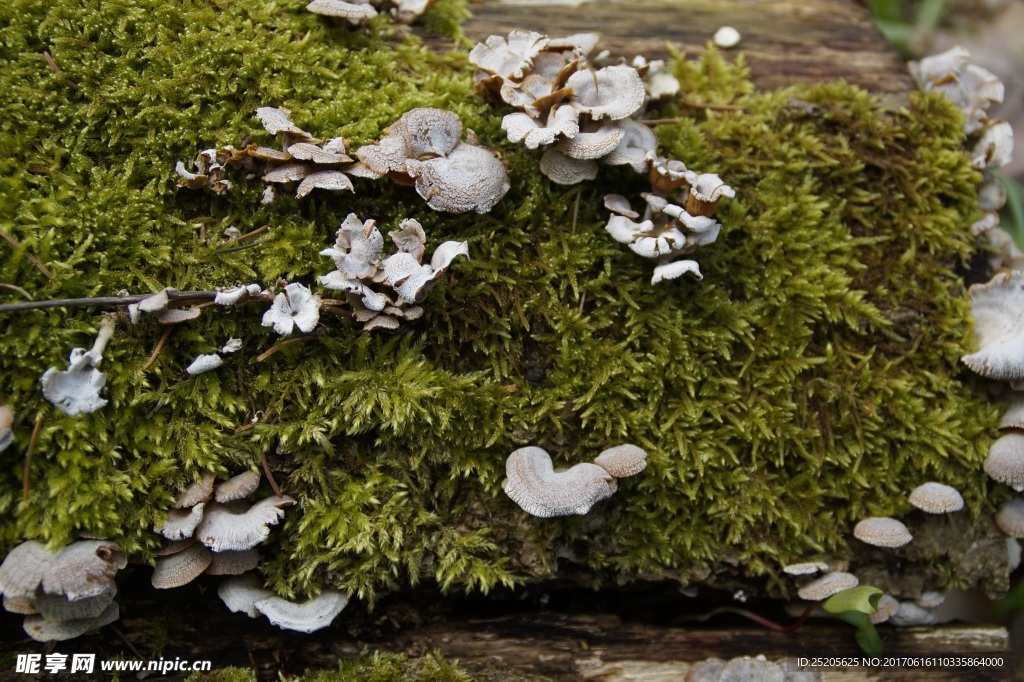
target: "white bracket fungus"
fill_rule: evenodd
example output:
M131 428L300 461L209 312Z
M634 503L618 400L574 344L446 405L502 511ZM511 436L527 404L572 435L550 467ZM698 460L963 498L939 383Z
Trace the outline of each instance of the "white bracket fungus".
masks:
M806 562L788 565L783 568L784 572L790 575L798 576L815 574L819 572L824 572L829 570L828 564L818 561L813 562Z
M119 619L119 608L116 602L111 602L98 617L63 621L49 620L40 615L33 615L26 617L23 627L24 631L33 639L40 642L65 641L78 637L88 632L112 623Z
M194 533L197 539L215 552L250 549L269 538L270 526L275 525L285 516L284 507L294 505L294 500L288 496L266 498L250 506L233 502L225 504L213 503L207 505L201 522Z
M435 210L456 213L472 211L485 214L509 191L510 183L504 165L494 153L470 140L461 141L462 125L456 114L442 109L421 108L409 111L387 129L387 134L378 143L361 147L356 153L363 165L375 174L387 176L399 184L414 185L417 192Z
M887 517L871 517L857 523L853 532L856 538L868 544L879 547L894 548L902 546L910 542L913 538L906 526L900 521Z
M63 412L71 416L92 413L106 405L108 401L99 395L106 381L106 375L98 370L102 358L102 354L113 333L113 320L107 316L101 325L99 332L92 348L87 351L82 348L74 348L69 355L69 366L67 370L60 371L53 367L46 370L41 378L42 391L47 400Z
M973 371L988 378L1010 382L1015 387L1024 383L1024 272L1011 272L994 276L987 284L970 286L969 292L971 299L971 311L975 321L974 330L978 351L963 358L963 362Z
M935 482L927 482L914 489L909 496L910 503L917 508L931 514L943 514L961 510L964 506L964 500L958 491L950 486Z
M601 462L578 464L565 471L555 471L548 453L539 447L525 447L512 452L506 463L506 478L502 487L511 500L531 515L543 518L574 514L586 514L595 503L611 496L617 489L616 478L628 476L643 470L646 465L646 452L630 444L607 450L598 458Z
M213 553L206 547L198 543L193 543L181 551L165 556L158 557L151 579L152 586L157 589L170 589L180 587L189 583L205 571L210 565L213 559Z
M351 25L358 25L377 16L379 10L388 11L399 23L410 24L424 12L437 0L314 0L307 5L307 10L320 15L347 20Z
M270 309L265 313L262 319L262 326L272 327L279 335L287 335L292 333L295 327L305 333L312 331L318 325L321 299L302 284L292 283L287 285L283 291L277 294Z
M1018 498L1014 498L1001 504L995 516L995 521L999 528L1009 537L1019 539L1024 537L1024 499Z
M14 412L8 406L0 406L0 453L13 443L14 437L12 428L13 424Z
M202 354L196 357L194 361L186 368L186 373L190 376L194 376L218 368L223 365L223 360L219 354Z
M260 474L252 470L248 470L229 479L217 486L215 494L215 500L219 503L226 503L246 497L257 489L261 479Z
M233 612L241 612L253 618L264 614L271 623L280 628L307 633L313 632L328 626L347 605L349 600L348 596L335 590L325 590L319 595L302 603L290 602L277 596L271 591L261 587L254 575L243 575L223 582L218 589L218 594L227 607Z
M261 287L257 284L253 283L248 285L226 288L218 291L215 297L214 301L217 305L226 306L238 306L243 304L253 297L258 296L262 293Z

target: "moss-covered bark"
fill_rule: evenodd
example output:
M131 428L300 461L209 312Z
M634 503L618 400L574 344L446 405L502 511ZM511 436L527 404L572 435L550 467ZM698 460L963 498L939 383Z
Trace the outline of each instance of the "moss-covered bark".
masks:
M569 189L553 185L537 171L538 154L504 141L500 115L475 95L465 54L435 55L379 20L367 28L333 27L303 10L304 1L16 0L0 8L0 229L21 240L21 251L0 243L0 281L24 287L37 299L221 286L282 278L312 284L330 263L318 255L348 212L378 220L384 232L410 216L422 221L433 247L447 239L469 240L472 261L460 261L425 302L426 316L396 336L365 333L345 319L323 323L316 339L253 361L276 341L254 305L229 315L214 309L174 333L150 371L141 370L162 331L153 321L120 328L105 356L110 406L92 415L66 418L42 399L37 378L76 346L89 346L99 313L80 310L38 311L0 316L0 401L17 410L17 439L0 470L0 546L36 537L60 546L80 533L105 534L131 552L147 552L158 544L152 529L182 487L206 472L237 473L268 453L286 492L300 501L264 550L263 574L282 595L308 594L328 583L367 598L423 580L474 591L550 575L562 559L578 563L598 580L706 575L726 559L750 576L777 576L782 565L816 555L849 556L849 530L860 517L907 512L906 492L926 479L947 482L962 490L971 515L992 511L993 497L981 468L997 415L958 365L970 341L964 287L954 271L971 257L975 174L962 150L960 115L943 99L917 93L892 105L844 83L755 93L740 63L731 66L714 53L676 68L690 100L743 105L744 111L663 110L680 122L658 127L663 154L727 179L739 196L720 205L721 238L697 254L705 280L649 285L650 266L607 236L601 198L610 190L637 198L647 181L626 170L603 168L598 181ZM223 198L175 189L174 163L210 146L268 140L251 114L259 105L290 107L296 123L317 135L352 137L354 148L373 140L403 112L418 105L449 108L508 160L513 189L488 216L434 214L410 189L362 179L355 195L260 203L261 184L238 175L236 189ZM584 518L536 519L524 515L499 490L507 454L524 443L546 447L561 466L591 459L606 446L629 441L648 450L650 466ZM184 380L183 367L235 335L245 346L219 370ZM21 455L37 418L44 419L30 471L31 495L22 502ZM231 224L244 233L269 225L250 248L224 252L220 232ZM56 275L49 281L26 259L25 250L38 256ZM431 21L457 15L461 6L441 1ZM939 555L942 575L956 577L956 567ZM45 50L63 73L48 69Z

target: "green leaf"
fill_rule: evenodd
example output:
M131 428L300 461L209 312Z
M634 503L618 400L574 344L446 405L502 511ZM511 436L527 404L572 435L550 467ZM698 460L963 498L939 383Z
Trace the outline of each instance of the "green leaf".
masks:
M827 612L850 622L859 628L861 624L844 618L844 613L853 612L863 615L876 613L878 603L885 592L877 588L869 586L859 586L839 592L823 602L822 608Z
M866 624L858 629L855 637L862 650L867 654L873 656L880 655L883 651L883 644L873 624L869 620Z

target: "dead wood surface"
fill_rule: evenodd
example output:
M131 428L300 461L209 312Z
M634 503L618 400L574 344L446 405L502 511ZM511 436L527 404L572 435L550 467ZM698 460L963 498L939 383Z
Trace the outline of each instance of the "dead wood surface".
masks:
M591 31L599 32L603 39L598 49L607 49L617 56L645 55L648 59L668 58L667 42L691 57L700 54L717 29L727 25L736 28L743 37L738 47L724 52L733 55L742 50L748 62L755 85L766 90L796 84L809 84L841 78L875 92L903 92L915 87L897 53L884 39L864 6L851 0L594 0L570 4L561 3L488 0L470 7L475 16L463 26L468 38L477 42L492 34L504 35L516 27L558 36Z

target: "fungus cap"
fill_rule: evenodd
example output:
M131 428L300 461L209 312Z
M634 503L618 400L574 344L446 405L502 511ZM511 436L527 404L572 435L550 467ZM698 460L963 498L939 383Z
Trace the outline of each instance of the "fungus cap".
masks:
M567 156L577 159L598 159L607 155L617 147L625 133L621 127L612 125L605 125L599 126L587 125L572 137L559 141L556 149Z
M194 543L180 552L157 558L156 563L151 579L152 586L157 589L170 589L180 587L189 583L204 572L211 562L213 555L208 548L198 543Z
M271 597L275 596L273 592L262 587L258 577L252 574L245 574L224 580L218 587L218 595L227 608L234 613L244 613L252 618L258 617L259 613L255 607L256 603Z
M592 160L580 160L569 157L554 148L549 148L541 157L539 165L542 173L552 181L561 185L570 185L577 184L586 180L593 180L597 175L597 163Z
M856 538L868 544L880 547L893 548L902 546L910 542L913 538L906 526L901 522L895 519L887 517L870 517L857 523L853 532Z
M326 590L316 597L301 603L293 603L276 596L269 597L255 603L255 609L267 617L272 624L280 628L300 632L309 633L328 627L334 619L348 605L348 596L335 590Z
M291 334L295 326L305 333L311 332L317 325L319 320L320 297L312 293L310 289L298 283L291 283L286 286L285 291L277 294L271 307L264 315L262 319L262 326L273 327L276 332L281 335Z
M399 130L404 136L411 158L446 156L452 152L461 142L463 127L458 115L450 111L434 108L417 108L403 114L397 125Z
M302 180L314 172L312 167L308 164L296 161L291 161L278 166L264 175L262 180L267 183L282 183L298 181Z
M727 49L734 47L739 44L742 35L734 28L730 26L723 26L716 31L712 39L715 45L722 48Z
M604 469L615 478L622 478L634 475L644 470L647 464L645 450L631 444L624 444L604 450L593 462Z
M842 572L831 572L805 585L798 590L798 596L802 599L809 601L820 601L828 598L841 591L855 587L859 584L858 578L850 573Z
M35 595L43 574L53 556L41 543L31 540L22 543L10 550L0 565L0 594L7 598L31 598Z
M354 185L346 174L341 171L335 170L326 170L312 173L304 178L300 183L295 194L297 198L303 198L309 194L315 189L322 189L330 191L354 191Z
M239 550L251 549L268 538L271 525L276 525L284 516L284 507L294 505L294 500L288 496L266 498L247 508L240 508L234 505L228 506L215 503L209 504L202 521L196 530L196 537L205 545L214 551Z
M411 159L406 162L405 169L409 176L415 179L416 191L433 210L455 213L473 212L486 213L503 197L510 187L507 171L499 159L485 148L462 142L449 155L422 161Z
M646 92L642 79L635 68L623 65L615 65L602 68L596 71L586 70L579 71L570 76L566 84L574 93L573 101L581 110L597 120L607 117L613 120L623 119L629 117L643 106Z
M679 260L667 264L661 265L655 267L651 282L653 284L657 284L664 280L668 280L675 279L687 273L694 274L697 279L702 279L703 275L700 271L698 262L691 260Z
M215 474L211 472L204 473L200 480L192 483L179 496L174 504L174 508L181 509L191 507L209 500L213 494L215 478Z
M22 615L34 615L39 613L38 609L35 607L33 598L23 597L10 597L4 596L2 600L2 605L4 609L10 613Z
M70 416L95 412L105 406L108 401L98 396L106 382L106 375L98 370L98 366L103 359L97 351L74 348L69 355L69 366L67 370L61 371L53 367L48 368L41 377L41 386L44 397L64 413Z
M1007 165L1011 162L1014 144L1013 130L1010 124L1004 121L990 121L981 136L976 142L972 151L972 165L977 169L981 170L987 168L1000 168Z
M65 595L37 594L32 601L36 611L46 619L51 621L60 620L65 621L92 618L96 618L104 612L108 605L112 602L117 590L115 584L111 582L105 585L103 593L93 596L70 601Z
M297 160L304 161L310 161L318 165L331 165L350 162L354 160L345 153L327 150L317 145L307 142L297 142L288 147L286 154Z
M910 494L908 499L912 505L921 510L931 514L940 514L958 511L964 507L964 500L958 491L950 486L936 482L927 482L914 489Z
M639 173L647 172L651 162L651 156L657 149L657 139L653 131L647 126L630 119L626 119L615 123L625 132L617 147L602 159L603 163L610 165L628 165Z
M52 555L46 564L40 581L43 593L66 596L70 600L77 600L103 594L112 582L117 571L126 565L126 559L117 546L103 540L87 540L71 543Z
M9 407L0 405L0 453L12 443L14 438L12 429L14 413Z
M985 377L998 380L1017 381L1024 379L1024 272L1014 272L997 275L984 285L974 285L970 287L971 311L975 321L974 330L978 351L963 358L963 362L973 371Z
M812 575L819 572L829 571L828 564L818 561L813 562L806 562L788 565L783 568L784 572L791 575Z
M99 616L92 618L64 621L49 620L40 615L34 615L26 617L23 626L24 631L33 639L40 642L63 641L76 638L86 633L114 622L119 619L119 609L116 602L111 602Z
M259 562L259 552L255 549L247 550L231 550L212 553L212 560L204 573L211 575L240 575L255 569Z
M168 540L175 541L183 540L192 537L203 518L205 503L198 503L189 508L169 510L167 519L161 524L154 529Z
M202 354L196 357L190 365L186 369L186 373L190 376L195 376L220 367L223 365L223 360L219 354Z
M1011 400L1009 405L1000 422L999 428L1003 430L1015 429L1020 430L1024 430L1024 394L1016 393Z
M612 495L617 489L615 478L600 466L590 463L580 463L563 472L555 472L549 455L543 449L536 447L526 447L514 451L508 458L506 464L507 479L502 486L508 496L527 513L543 518L574 514L586 514L595 503Z
M261 287L257 284L253 283L248 285L226 288L218 291L215 297L214 302L218 305L226 306L231 305L238 306L248 301L250 297L259 295L261 292Z
M869 619L872 624L879 624L888 621L897 611L900 605L899 601L890 595L886 594L879 599L876 612L869 615Z
M365 0L353 0L349 2L342 0L313 0L305 7L308 11L325 16L345 19L354 25L376 17L378 13L376 9Z
M179 324L196 319L201 315L202 310L196 306L189 308L180 308L168 309L157 313L157 321L162 324L167 325Z
M995 521L998 526L1007 536L1019 539L1024 537L1024 499L1018 498L1014 498L1001 504L995 516Z
M256 109L255 114L258 119L268 133L275 135L279 133L289 133L298 136L304 136L308 137L308 133L297 127L290 119L290 113L288 110L272 107L261 107Z
M984 468L986 472L992 479L1010 486L1018 492L1024 491L1024 433L1017 431L1011 431L997 439L990 448L989 454L984 463Z
M486 73L498 76L503 79L521 80L532 65L533 59L549 44L549 38L543 34L517 29L510 32L506 37L491 35L485 41L474 46L469 55L469 61Z
M259 485L261 478L260 474L252 470L248 470L231 478L217 486L215 493L215 500L219 503L224 503L243 498L255 491Z

